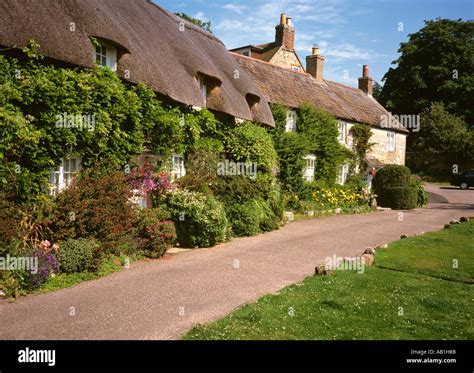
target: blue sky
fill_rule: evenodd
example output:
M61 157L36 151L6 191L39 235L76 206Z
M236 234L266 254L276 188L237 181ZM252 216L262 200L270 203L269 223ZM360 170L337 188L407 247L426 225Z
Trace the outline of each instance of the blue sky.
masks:
M259 44L273 41L275 32L274 28L279 21L279 15L283 12L292 17L296 28L296 49L302 61L309 54L313 45L320 46L320 54L326 57L325 78L357 87L357 79L361 74L362 64L369 64L370 74L376 81L380 81L392 62L399 56L397 52L400 42L407 40L409 34L418 31L428 19L442 18L470 20L474 20L474 0L257 0L253 1L247 0L153 0L159 5L169 11L186 13L194 17L206 20L211 20L213 33L224 42L228 49L250 44ZM398 31L401 25L404 31Z

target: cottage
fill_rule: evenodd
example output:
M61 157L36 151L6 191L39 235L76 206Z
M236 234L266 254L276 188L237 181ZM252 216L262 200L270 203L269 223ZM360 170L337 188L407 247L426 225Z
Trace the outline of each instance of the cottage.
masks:
M261 91L269 102L283 104L290 108L287 118L286 131L297 131L297 118L295 109L306 102L333 115L339 121L339 141L349 148L353 145L351 129L355 123L362 123L371 127L373 135L371 141L375 144L367 157L368 169L379 168L386 164L405 164L406 136L410 132L397 121L390 120L390 126L385 126L390 115L372 96L373 81L369 74L369 67L364 64L358 88L351 87L340 83L324 79L324 68L325 58L320 55L317 47L313 48L312 54L306 57L306 68L304 68L294 48L295 28L291 19L282 13L280 23L276 27L275 41L267 44L245 46L231 50L232 55L243 68L257 83ZM305 172L306 177L309 181L314 172L314 156L308 154L306 158L307 164ZM339 172L338 182L344 184L349 171L348 165L343 165Z
M63 66L92 68L97 65L107 67L116 72L121 79L134 83L145 83L154 90L161 99L167 102L199 108L206 107L220 117L238 123L246 119L273 127L274 121L267 101L254 81L227 51L223 43L211 34L165 10L148 0L116 0L110 3L99 0L74 1L68 0L29 1L25 0L5 0L0 3L0 47L3 53L17 55L17 50L26 46L29 39L33 38L40 46L39 52L47 58L47 62ZM68 185L73 176L81 167L81 158L72 156L64 159L61 166L51 171L51 193L54 194ZM185 172L182 155L176 154L173 158L173 172L176 177L183 176Z

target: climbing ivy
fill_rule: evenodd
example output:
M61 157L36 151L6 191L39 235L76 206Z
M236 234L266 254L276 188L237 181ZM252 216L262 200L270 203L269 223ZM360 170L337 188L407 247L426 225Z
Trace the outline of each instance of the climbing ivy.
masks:
M306 183L303 178L303 171L306 162L304 156L313 153L316 157L315 174L315 182L327 184L334 184L338 166L348 158L348 154L338 141L338 129L336 120L328 113L318 110L308 104L303 104L297 111L297 132L285 132L286 121L289 108L279 104L272 104L272 111L277 127L271 131L273 140L279 157L280 169L279 176L286 191L293 193L301 193Z
M89 69L78 68L68 69L45 63L37 51L38 45L31 40L24 50L24 58L18 59L0 55L0 191L9 198L20 202L46 190L50 168L59 165L63 157L73 154L82 157L82 167L88 168L100 161L115 167L122 167L134 156L146 149L165 156L175 152L183 153L202 137L221 136L227 124L220 123L207 109L196 111L191 108L175 105L168 105L160 101L150 88L142 84L134 85L123 82L111 69L100 67ZM87 125L79 126L71 118L86 116L88 120Z

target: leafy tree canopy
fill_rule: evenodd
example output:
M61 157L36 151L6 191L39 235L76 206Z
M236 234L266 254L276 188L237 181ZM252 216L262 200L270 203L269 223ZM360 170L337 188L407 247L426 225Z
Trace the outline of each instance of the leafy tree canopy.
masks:
M474 129L473 99L474 75L474 22L470 21L439 19L425 21L425 26L416 33L409 35L409 41L402 43L399 50L400 57L392 63L398 66L389 69L383 79L385 83L380 96L381 103L390 110L398 114L419 114L424 110L430 108L432 102L442 102L447 110L451 113L462 117Z

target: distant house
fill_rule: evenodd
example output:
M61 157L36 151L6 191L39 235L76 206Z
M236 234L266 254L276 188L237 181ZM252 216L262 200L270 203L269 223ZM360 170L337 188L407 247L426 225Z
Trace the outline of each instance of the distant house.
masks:
M406 140L409 131L397 122L385 127L383 119L391 115L372 96L372 80L369 75L368 66L364 64L362 76L359 80L359 89L324 79L324 66L325 58L319 54L318 48L313 48L311 55L306 57L306 68L304 69L294 48L295 28L290 18L282 13L280 23L276 28L275 42L259 45L250 45L230 50L234 57L243 68L257 83L261 91L269 102L283 104L290 108L287 118L286 131L297 131L296 109L303 103L309 103L335 116L339 123L340 142L349 147L353 146L351 128L356 123L362 123L371 127L373 134L371 141L376 144L366 158L369 168L379 168L386 164L405 164ZM314 165L314 156L308 155L305 173L307 180L311 179L311 169ZM342 165L339 171L338 182L344 184L349 171L348 165Z
M94 0L81 1L67 0L62 1L52 0L33 1L3 0L0 4L0 48L5 49L2 53L18 54L18 49L25 47L31 37L41 46L39 52L46 56L48 62L65 66L78 66L92 68L96 65L108 67L117 73L120 78L133 83L145 83L155 91L163 101L199 108L206 107L221 118L239 123L244 119L274 127L274 121L267 101L254 81L227 51L223 43L214 36L195 25L170 13L148 0L116 0L112 1ZM81 159L71 154L58 168L51 170L51 193L55 194L68 185L73 175L81 169ZM176 154L172 157L173 175L179 177L185 174L183 155ZM154 155L144 154L136 160L139 164L153 159Z

